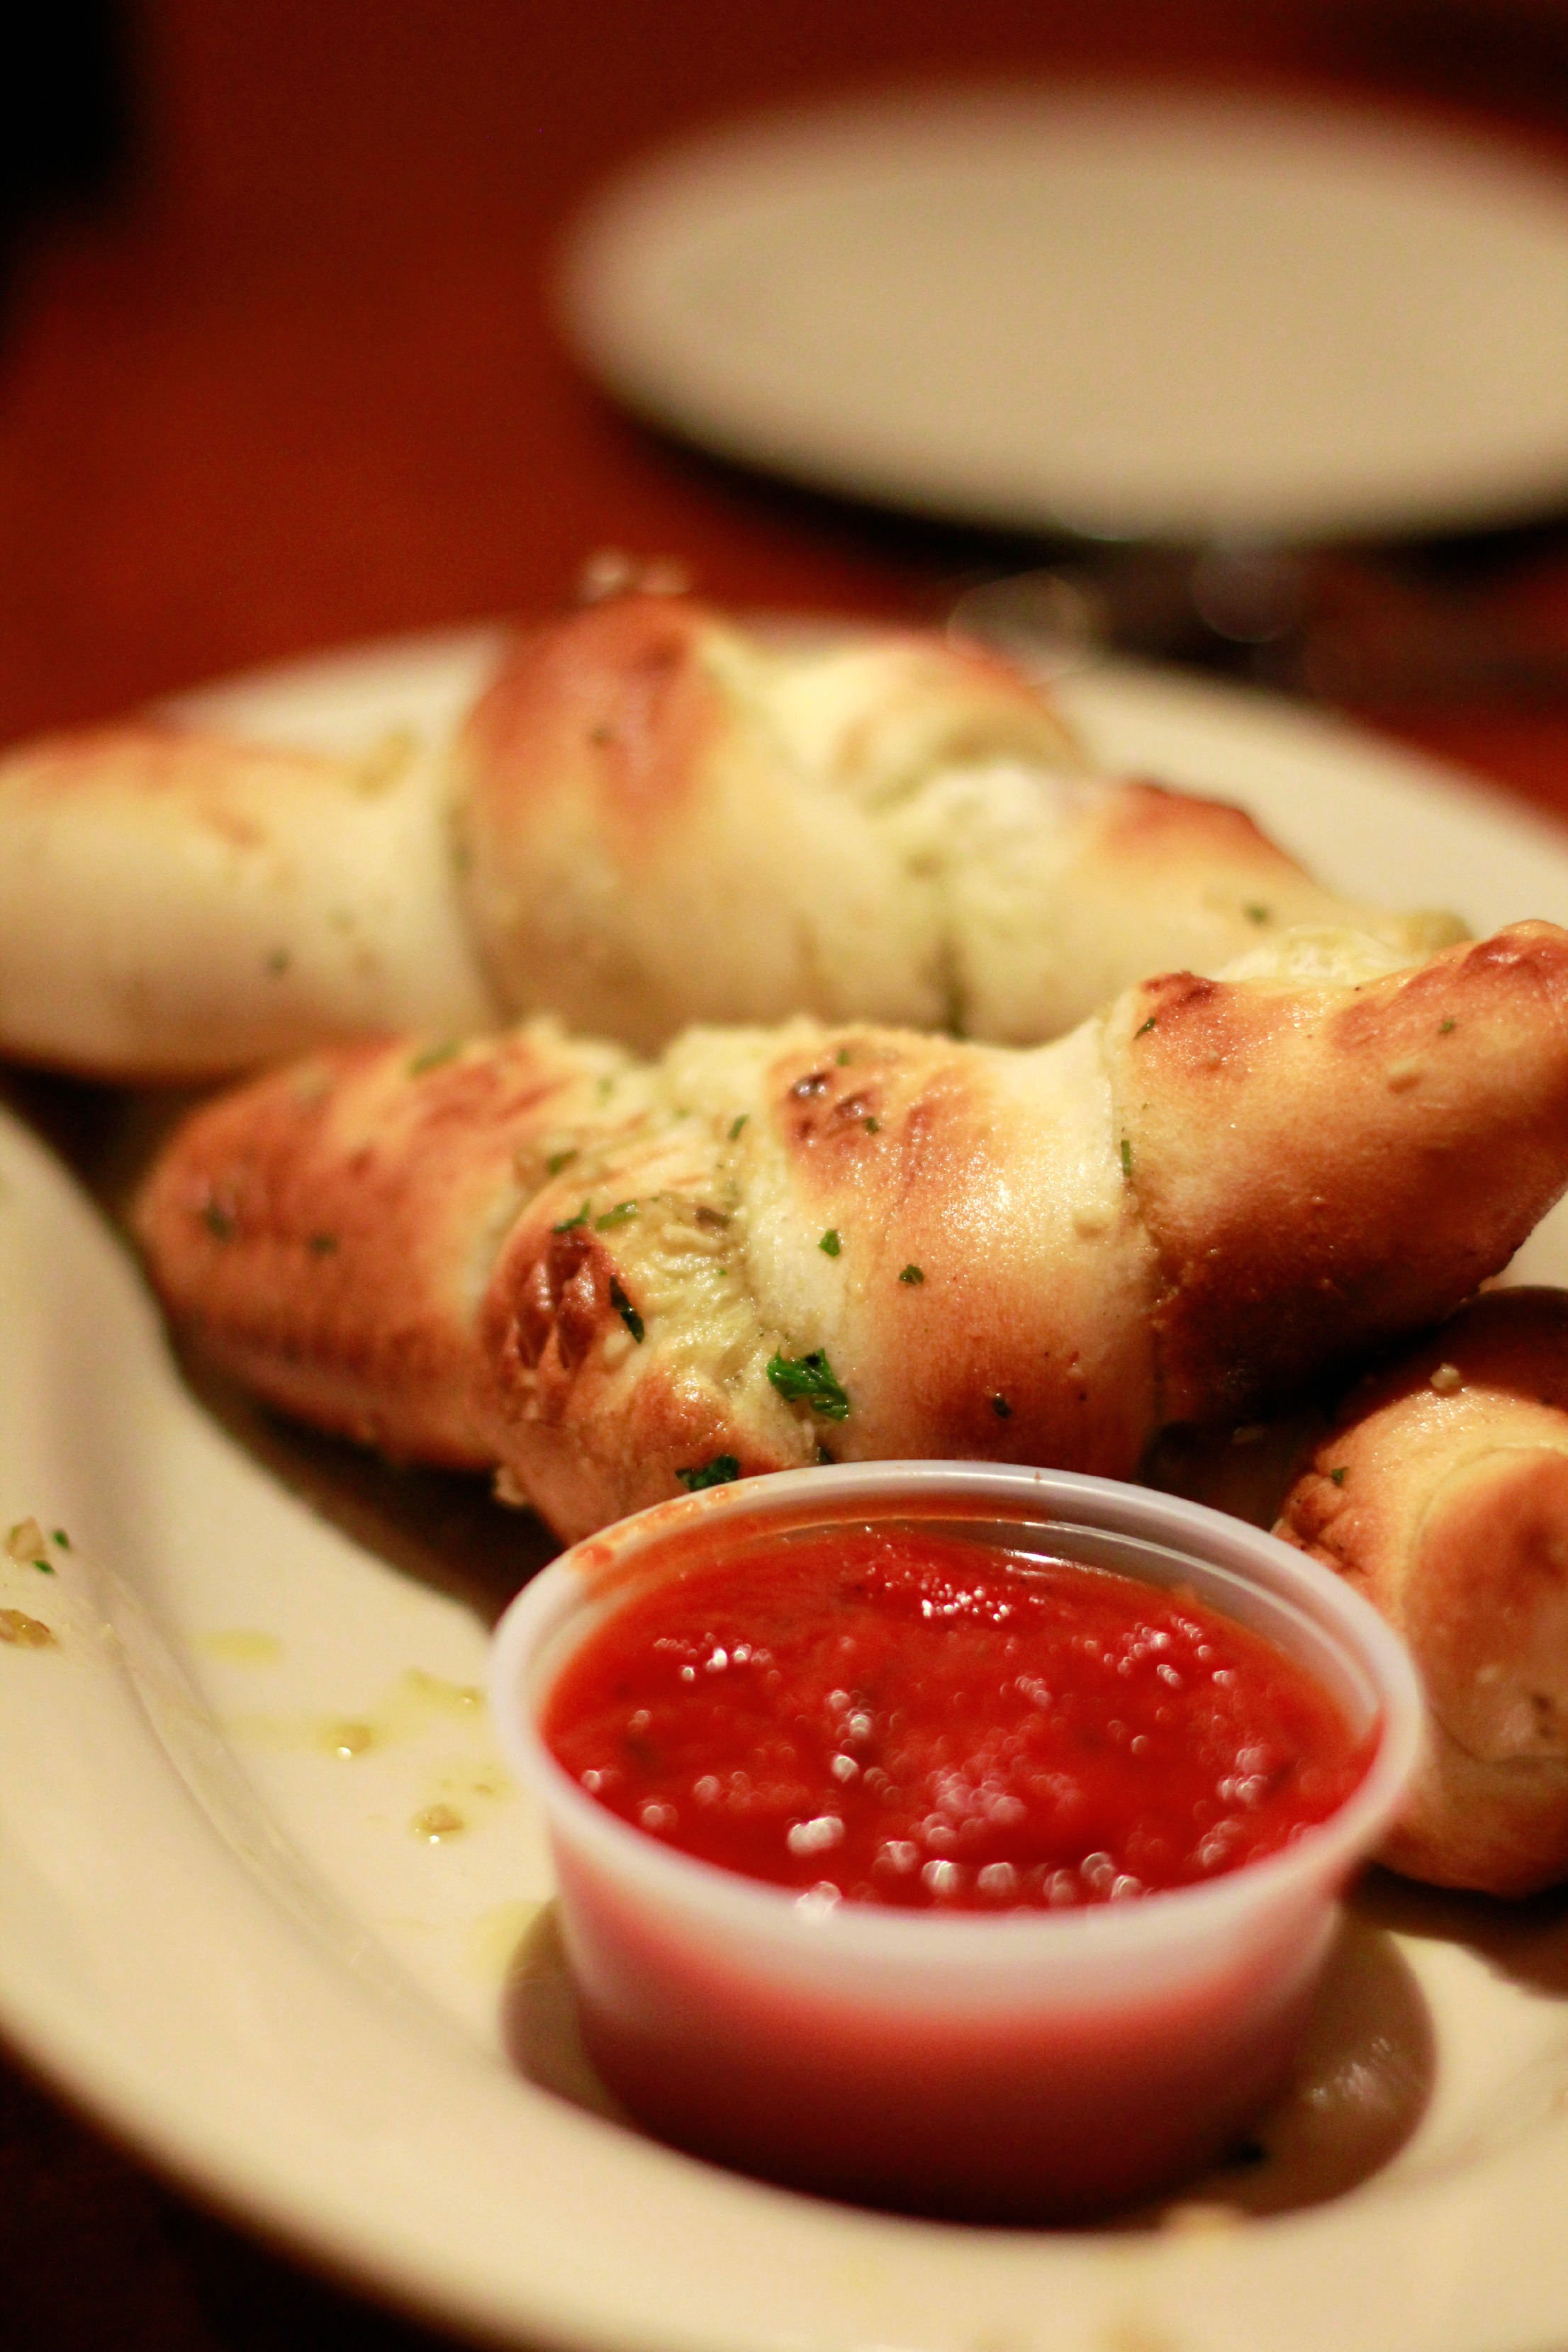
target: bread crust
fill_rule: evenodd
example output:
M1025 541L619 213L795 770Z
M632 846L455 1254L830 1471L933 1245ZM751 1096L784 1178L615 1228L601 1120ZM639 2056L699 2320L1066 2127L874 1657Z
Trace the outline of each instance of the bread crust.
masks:
M1128 992L1111 1017L1109 1033L1124 1057L1119 1113L1143 1213L1159 1241L1165 1292L1159 1308L1165 1420L1198 1421L1215 1412L1215 1365L1225 1366L1217 1411L1236 1417L1299 1384L1303 1366L1344 1363L1429 1318L1437 1294L1456 1304L1504 1263L1561 1185L1562 1112L1552 1086L1536 1083L1568 1021L1568 968L1555 927L1525 922L1393 979L1347 987L1261 981L1245 988L1175 973ZM1247 1149L1235 1147L1244 1119Z
M1448 950L1426 973L1333 987L1281 980L1146 984L1057 1044L1022 1053L864 1026L690 1033L653 1065L538 1026L443 1057L400 1040L279 1072L195 1115L153 1171L139 1214L152 1271L176 1320L277 1404L404 1452L490 1462L567 1537L664 1496L718 1460L757 1471L832 1457L988 1455L1129 1475L1157 1427L1288 1394L1337 1357L1441 1316L1508 1256L1568 1180L1568 934L1527 925L1486 948ZM1424 1023L1458 1005L1442 1087L1388 1087L1380 1056L1414 988ZM1446 1214L1380 1296L1372 1256L1423 1216L1459 1151L1479 1191L1468 1221ZM1203 1036L1239 1041L1215 1126ZM1366 1130L1309 1111L1338 1092ZM1500 1034L1512 1055L1506 1089L1492 1067ZM1368 1051L1378 1082L1352 1083Z
M355 759L237 742L209 731L134 723L42 739L0 759L0 1051L93 1075L140 1081L202 1079L300 1050L300 1045L426 1020L463 1034L499 1017L472 951L449 881L444 766L405 737L390 737Z
M1315 883L1241 811L1151 784L1091 779L1059 718L1016 670L978 646L921 632L858 631L771 644L694 600L631 594L589 610L521 646L467 722L457 749L457 807L468 907L499 996L516 1013L550 1008L575 1025L655 1050L685 1024L715 1018L770 1022L804 1011L828 1021L865 1018L1023 1045L1066 1032L1141 973L1184 964L1210 971L1292 924L1353 922L1416 956L1461 934L1451 918L1394 917L1340 900Z
M1504 1895L1524 1895L1568 1876L1568 1293L1541 1289L1495 1290L1470 1303L1411 1352L1356 1388L1287 1494L1276 1531L1347 1578L1408 1642L1427 1694L1430 1734L1421 1772L1382 1858L1412 1876Z
M653 1051L693 1021L873 1020L1025 1043L1061 1033L1143 971L1183 964L1207 971L1289 922L1357 920L1412 957L1458 930L1450 919L1392 918L1337 902L1236 811L1151 786L1094 779L1049 700L994 655L920 630L744 628L690 599L631 593L517 637L453 743L395 735L351 758L248 744L216 734L135 723L23 745L0 760L0 1050L107 1076L193 1078L223 1074L358 1032L427 1025L462 1034L538 1011Z
M290 1412L398 1456L482 1468L494 1458L476 1395L472 1326L495 1251L522 1206L543 1184L556 1137L574 1136L605 1084L627 1066L615 1048L571 1047L547 1024L460 1052L439 1042L363 1041L294 1066L205 1106L160 1163L142 1199L142 1220L167 1292L182 1301L182 1321L196 1346Z

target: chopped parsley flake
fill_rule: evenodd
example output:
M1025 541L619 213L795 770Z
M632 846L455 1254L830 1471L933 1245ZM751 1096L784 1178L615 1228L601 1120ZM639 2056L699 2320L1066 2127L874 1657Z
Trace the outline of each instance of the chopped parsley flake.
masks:
M321 1256L335 1254L339 1247L338 1236L329 1232L316 1232L309 1237L307 1246L311 1255Z
M818 1245L819 1249L829 1257L836 1258L840 1255L842 1245L840 1235L837 1229L829 1229L822 1234Z
M850 1055L847 1047L841 1047L836 1056L836 1064L839 1066L847 1066L850 1061Z
M586 1225L589 1222L590 1203L585 1199L576 1215L555 1223L551 1229L553 1234L560 1234Z
M1157 1016L1152 1013L1135 1033L1135 1036L1141 1036L1155 1029L1157 1025Z
M735 1481L740 1475L739 1458L731 1454L721 1454L702 1466L678 1468L675 1474L679 1483L689 1492L696 1492Z
M595 1220L595 1231L601 1232L611 1230L637 1216L638 1213L638 1202L634 1199L617 1203L608 1211Z
M408 1065L409 1075L416 1076L424 1074L456 1058L461 1050L460 1041L447 1040L430 1046L414 1057Z
M287 949L278 948L269 952L265 960L265 969L270 976L281 976L289 969L290 956Z
M579 1156L576 1148L570 1148L550 1155L546 1161L546 1171L549 1177L553 1178L561 1172Z
M729 1140L733 1141L738 1139L748 1121L750 1114L742 1112L734 1118L729 1129Z
M1457 1023L1453 1017L1445 1018L1439 1025L1439 1034L1449 1034L1457 1027Z
M645 1327L643 1319L632 1305L617 1279L612 1278L610 1286L610 1302L636 1342L640 1345L645 1339Z
M921 1267L911 1262L901 1270L898 1278L900 1284L914 1286L923 1284L925 1277Z
M1332 1483L1343 1486L1347 1475L1347 1466L1342 1465L1330 1470L1328 1475Z
M875 1135L880 1131L880 1121L873 1116L868 1116L863 1122L866 1133Z
M1258 925L1264 925L1271 919L1271 909L1266 905L1255 902L1247 904L1243 910L1248 919Z
M826 1447L818 1443L816 1451L816 1466L834 1466L837 1459Z
M65 1529L57 1528L52 1532L51 1540L60 1549L69 1552L72 1549L70 1538Z
M226 1242L233 1238L236 1231L236 1220L232 1214L215 1200L209 1200L201 1210L202 1221L211 1234L221 1242Z
M795 1360L776 1352L767 1364L766 1375L777 1392L787 1402L803 1402L820 1418L841 1422L848 1417L851 1401L833 1371L825 1350L816 1349Z
M1124 1179L1130 1181L1132 1175L1132 1148L1130 1139L1122 1136L1120 1146L1120 1154Z
M1005 1397L998 1393L992 1396L990 1402L993 1412L1000 1419L1006 1419L1012 1417L1013 1408Z

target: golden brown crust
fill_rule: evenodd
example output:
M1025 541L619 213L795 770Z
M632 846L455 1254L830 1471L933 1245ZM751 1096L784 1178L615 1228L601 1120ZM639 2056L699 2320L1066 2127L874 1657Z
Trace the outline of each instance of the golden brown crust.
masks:
M1130 1475L1153 1429L1318 1373L1347 1340L1430 1319L1510 1253L1568 1174L1568 1013L1539 980L1556 933L1486 961L1493 989L1517 991L1508 1087L1495 1084L1496 1025L1478 1017L1468 950L1438 960L1457 1006L1444 1097L1477 1171L1469 1220L1448 1216L1382 1305L1368 1276L1322 1293L1322 1265L1362 1263L1392 1218L1408 1217L1441 1166L1419 1087L1348 1091L1374 1137L1301 1112L1340 1065L1339 1015L1364 1003L1352 990L1262 981L1142 990L1056 1045L1022 1053L874 1029L691 1032L654 1066L534 1029L431 1066L408 1045L321 1057L199 1113L171 1147L147 1191L140 1224L160 1289L212 1352L279 1403L402 1450L496 1462L566 1535L659 1497L719 1456L751 1471L833 1456L991 1455ZM1181 1121L1183 1071L1210 1074L1182 1024L1194 1004L1205 1034L1246 1044L1226 1081L1223 1165L1205 1164ZM1380 1045L1402 990L1440 1008L1425 974L1375 982ZM1292 1120L1280 1118L1280 1066L1301 1094ZM1187 1084L1188 1127L1212 1115L1201 1086ZM1289 1230L1307 1182L1319 1212ZM1168 1018L1160 1064L1142 1058Z
M1104 837L1122 855L1167 863L1173 854L1184 856L1201 843L1210 850L1244 857L1252 864L1258 879L1298 880L1300 868L1279 846L1271 842L1247 813L1232 804L1211 801L1194 801L1150 780L1131 780L1124 796L1108 812L1103 827ZM1260 913L1270 918L1275 910L1264 905Z
M951 1450L967 1456L1067 1462L1116 1475L1135 1461L1152 1410L1153 1370L1145 1315L1152 1257L1115 1164L1098 1023L1045 1053L1026 1055L847 1032L831 1050L782 1055L764 1075L764 1117L750 1142L754 1258L790 1327L835 1331L834 1354L857 1401L847 1449L866 1456ZM839 1236L839 1255L826 1257L819 1242L827 1231ZM911 1265L924 1280L902 1282Z
M1347 1360L1454 1307L1502 1264L1563 1190L1564 1157L1563 1055L1568 1031L1568 934L1530 922L1436 957L1424 968L1347 989L1260 984L1243 988L1173 974L1128 992L1111 1018L1120 1122L1141 1207L1160 1253L1166 1290L1158 1312L1165 1419L1199 1421L1216 1410L1238 1413L1300 1384L1306 1367ZM1224 1365L1224 1393L1215 1401L1215 1366ZM1247 1150L1237 1150L1237 1126L1245 1109Z
M498 1257L479 1320L486 1405L492 1444L512 1482L561 1532L573 1537L678 1490L680 1471L699 1472L719 1456L735 1460L743 1473L801 1465L815 1457L810 1430L785 1409L764 1378L767 1339L739 1243L723 1133L707 1113L674 1113L666 1088L661 1110L643 1128L548 1186L524 1211Z
M1424 1680L1433 1731L1422 1773L1383 1858L1413 1876L1517 1896L1568 1875L1568 1293L1503 1289L1472 1302L1409 1355L1358 1387L1287 1495L1277 1531L1347 1577L1407 1640Z
M520 825L524 839L537 806L582 793L591 797L600 819L627 855L651 854L662 831L686 824L705 795L705 764L721 740L745 726L753 644L715 608L689 597L632 593L594 604L551 629L524 636L466 722L466 749L472 761L473 835ZM881 792L895 788L913 771L934 761L1005 748L1059 765L1078 765L1078 754L1059 718L1013 667L977 646L956 644L925 631L848 629L828 635L829 646L857 645L877 664L853 701L816 733L823 761ZM760 740L747 747L759 766L768 764L768 748Z
M154 1170L138 1208L139 1227L165 1293L198 1345L284 1410L401 1455L482 1467L495 1457L474 1400L473 1320L495 1250L523 1203L540 1190L550 1153L572 1149L580 1129L599 1114L599 1086L625 1063L612 1049L568 1048L546 1027L462 1049L405 1040L348 1047L265 1077L197 1111Z
M562 792L590 792L608 823L624 830L634 851L643 831L681 811L693 788L701 758L726 721L725 700L700 664L700 640L718 617L687 598L634 594L599 603L556 627L524 635L470 714L464 731L485 803L471 821L495 826Z
M861 630L770 640L691 601L643 595L597 606L520 647L472 716L457 750L457 803L469 914L500 998L519 1012L544 1006L651 1050L694 1020L870 1019L1021 1044L1063 1033L1142 972L1181 965L1209 971L1291 924L1355 922L1415 955L1460 933L1451 919L1391 918L1337 900L1236 809L1145 784L1090 780L1059 719L1034 687L995 656L929 633Z
M633 594L588 608L550 631L522 640L468 721L455 751L455 803L467 907L500 999L520 1013L549 1005L575 1024L652 1049L696 1019L775 1020L799 1011L942 1026L953 1011L937 877L890 832L888 819L942 765L1009 758L1047 776L1079 766L1077 751L1050 706L1004 662L931 632L855 629L758 635L693 599ZM1029 1036L1068 1025L1037 1005Z
M485 1313L500 1451L555 1524L581 1527L673 1491L677 1473L726 1454L747 1471L809 1463L822 1446L836 1459L945 1454L1059 1462L1113 1474L1131 1470L1146 1434L1153 1385L1145 1306L1151 1259L1108 1151L1108 1097L1092 1034L1071 1051L1024 1057L880 1031L822 1032L800 1024L783 1045L774 1036L698 1033L666 1057L666 1088L698 1114L634 1144L605 1171L591 1206L622 1190L639 1213L600 1238L598 1222L561 1232L568 1184L525 1212L498 1265ZM791 1408L767 1377L770 1360L799 1364L820 1349L843 1398L844 1414ZM646 1321L647 1339L631 1346L618 1326L627 1307Z

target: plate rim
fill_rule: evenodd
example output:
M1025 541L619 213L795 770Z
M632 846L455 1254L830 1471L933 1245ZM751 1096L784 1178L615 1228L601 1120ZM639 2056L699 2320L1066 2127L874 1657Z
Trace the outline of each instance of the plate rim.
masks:
M984 2325L1016 2344L1106 2347L1115 2332L1220 2352L1250 2352L1263 2320L1273 2352L1303 2350L1331 2320L1321 2289L1324 2257L1347 2235L1381 2241L1382 2269L1373 2286L1352 2261L1339 2320L1406 2325L1401 2342L1506 2352L1568 2317L1568 2267L1552 2285L1469 2240L1468 2179L1390 2180L1366 2198L1248 2224L1242 2237L1129 2239L969 2231L859 2213L724 2177L551 2103L552 2138L576 2162L582 2150L636 2201L678 2179L733 2230L777 2253L804 2249L842 2273L797 2344L951 2347L975 2341L952 2308L952 2253L966 2282L979 2244L992 2290ZM167 2089L160 2105L123 2053L115 2066L62 1991L18 1961L15 1916L0 1922L0 2023L31 2066L203 2200L300 2249L318 2266L445 2324L569 2346L618 2344L634 2352L784 2345L794 2296L737 2326L688 2299L680 2312L649 2321L603 2280L592 2307L552 2286L531 2299L494 2255L476 2272L452 2208L443 2240L428 2210L368 2212L331 2168L302 2179L247 2161L232 2113L202 2120ZM1259 730L1288 756L1357 763L1411 793L1437 789L1454 812L1551 846L1568 877L1568 838L1529 813L1493 804L1457 771L1315 714L1173 673L1104 670L1066 685L1067 699L1142 696L1145 707ZM485 659L497 633L484 626L377 643L255 672L208 690L209 698L303 699L423 663L432 674ZM37 1186L126 1284L134 1278L106 1226L29 1130L7 1119L0 1129L0 1159L31 1167ZM1543 2200L1539 2140L1526 2137L1494 2153L1486 2167L1490 2200L1502 2211L1529 2216ZM469 2072L486 2080L485 2106L513 2100L521 2085L471 2049ZM1556 2134L1546 2202L1568 2182L1568 2118ZM231 1905L249 1916L267 1893L247 1877ZM1443 2263L1430 2263L1434 2216L1450 2252ZM1472 2338L1448 2325L1455 2312L1482 2319ZM153 1381L176 1379L160 1340ZM1312 2334L1287 2325L1308 2298ZM211 1839L210 1823L192 1809L192 1834ZM0 1788L0 1859L10 1810ZM1038 2314L1045 2289L1054 2308L1047 2334ZM220 1844L213 1867L232 1864Z

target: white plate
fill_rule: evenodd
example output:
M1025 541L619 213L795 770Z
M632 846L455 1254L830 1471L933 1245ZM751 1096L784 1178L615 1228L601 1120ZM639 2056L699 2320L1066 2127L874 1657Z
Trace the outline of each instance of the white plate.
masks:
M710 134L657 156L615 183L579 225L566 256L563 315L580 353L624 399L695 441L800 480L900 506L981 522L1119 536L1312 538L1483 522L1554 505L1568 489L1568 179L1499 148L1347 109L1180 94L1022 89L913 93L777 116Z
M510 2030L560 2075L571 2056L550 2011L559 1991L536 1918L551 1887L537 1822L499 1769L483 1712L462 1694L480 1680L487 1619L542 1548L518 1519L510 1573L458 1484L358 1469L349 1451L257 1433L243 1446L181 1385L128 1256L37 1143L0 1123L0 1526L29 1515L72 1536L52 1575L0 1559L0 1602L54 1628L55 1647L0 1646L0 2021L23 2052L121 2132L245 2217L442 2318L510 2338L688 2352L1520 2352L1568 2336L1568 1930L1550 1906L1501 1921L1485 1906L1383 1896L1357 1930L1356 1982L1394 1990L1407 2053L1429 2014L1437 2065L1426 2115L1394 2159L1332 2204L1227 2229L1038 2236L921 2225L798 2198L710 2170L535 2087L504 2056L500 1987L509 1955L530 1930L535 1990L510 1997ZM1390 899L1451 898L1479 925L1527 911L1568 919L1568 854L1562 840L1405 754L1266 702L1151 675L1100 673L1066 688L1073 713L1110 760L1235 792L1338 881ZM493 658L494 639L479 635L356 654L205 697L230 719L327 744L371 738L390 720L445 726ZM1390 2031L1331 2043L1319 2103L1363 2107L1390 2095ZM434 1844L413 1825L437 1805L463 1816L463 1832ZM1542 1270L1568 1276L1562 1225L1531 1244ZM265 1454L317 1488L322 1517L264 1466ZM353 1516L381 1524L380 1557L342 1532ZM489 1553L465 1561L453 1530L465 1512Z

